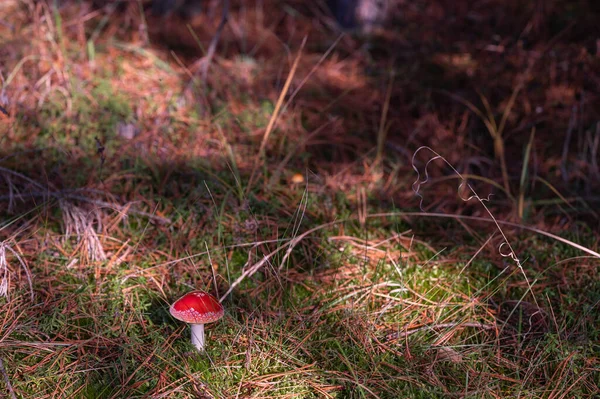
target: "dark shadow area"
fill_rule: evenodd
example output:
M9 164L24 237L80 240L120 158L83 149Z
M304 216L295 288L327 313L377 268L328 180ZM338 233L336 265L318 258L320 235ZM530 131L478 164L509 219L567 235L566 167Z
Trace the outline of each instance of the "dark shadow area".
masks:
M218 87L228 83L239 90L238 98L249 93L256 99L272 101L282 87L294 57L305 37L308 41L292 84L293 104L302 110L304 132L298 138L298 146L311 156L307 165L313 170L324 169L336 172L377 153L386 154L399 168L396 173L412 173L411 156L419 146L429 146L440 151L463 174L474 174L497 181L506 191L494 190L497 200L508 200L507 211L518 193L523 169L528 169L537 200L544 201L556 198L553 188L562 192L565 197L577 197L588 204L578 210L597 219L588 209L599 200L593 194L599 183L597 133L598 111L598 51L596 47L598 7L591 1L512 2L491 0L483 2L389 2L384 14L368 29L354 20L352 30L342 30L339 24L352 7L364 7L361 2L298 2L230 3L229 20L218 42L217 59L212 62L208 85ZM168 10L156 11L158 1L144 8L150 43L174 54L197 76L202 57L221 17L221 2L207 2L198 8L198 2L164 5ZM139 6L130 4L114 19L125 19L124 28L113 31L127 40L139 17ZM200 112L217 112L222 105L207 99L201 81L194 92ZM380 199L407 200L398 189L391 187L381 193ZM523 163L532 131L536 130L529 154L530 166ZM248 68L251 78L239 79L239 68Z

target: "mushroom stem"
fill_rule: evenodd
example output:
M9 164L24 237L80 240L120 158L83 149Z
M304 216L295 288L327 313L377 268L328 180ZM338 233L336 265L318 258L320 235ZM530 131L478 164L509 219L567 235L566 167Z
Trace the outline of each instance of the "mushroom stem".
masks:
M177 319L185 322L191 324L191 338L192 344L196 347L199 352L203 352L205 344L204 324L214 322L223 317L224 313L224 309L217 299L203 291L194 291L185 295L170 306L169 312L172 316Z
M199 352L203 352L205 343L204 324L191 324L191 340L193 345L197 348Z

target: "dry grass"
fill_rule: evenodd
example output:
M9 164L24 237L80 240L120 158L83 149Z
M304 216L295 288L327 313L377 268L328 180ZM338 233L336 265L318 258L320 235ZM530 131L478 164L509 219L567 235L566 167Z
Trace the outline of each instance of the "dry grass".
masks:
M207 2L207 12L186 24L174 18L141 17L138 1L96 9L86 2L68 2L58 10L46 1L4 1L0 7L0 107L0 170L0 391L9 397L67 398L306 398L432 398L593 398L600 384L600 280L598 264L598 110L594 107L598 60L582 30L595 10L551 0L546 6L491 0L468 8L466 2L395 2L389 13L395 27L364 37L336 32L322 7L299 1L234 2L206 76L204 54L220 21L219 2ZM167 309L171 301L191 289L205 289L220 297L226 308L224 320L207 328L208 351L200 356L189 343L189 329L171 318ZM422 146L433 148L448 164L423 156Z

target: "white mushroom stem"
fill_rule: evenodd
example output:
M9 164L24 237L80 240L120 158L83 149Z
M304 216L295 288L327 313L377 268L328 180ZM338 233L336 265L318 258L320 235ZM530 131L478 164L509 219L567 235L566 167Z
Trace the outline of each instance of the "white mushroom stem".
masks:
M191 324L191 340L193 345L197 348L199 352L203 352L204 350L205 343L204 324Z

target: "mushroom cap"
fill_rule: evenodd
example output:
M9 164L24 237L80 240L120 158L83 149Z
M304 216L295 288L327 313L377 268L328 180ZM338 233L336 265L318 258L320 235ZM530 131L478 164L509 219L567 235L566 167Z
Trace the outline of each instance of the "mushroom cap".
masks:
M220 319L224 314L224 310L222 306L215 297L203 291L194 291L185 295L175 302L170 308L170 312L172 316L181 321L191 324L204 324L214 322Z

